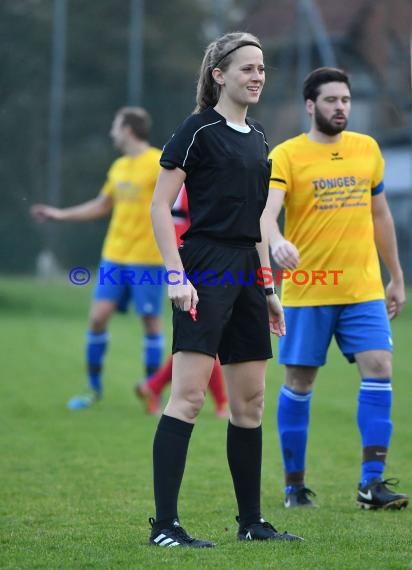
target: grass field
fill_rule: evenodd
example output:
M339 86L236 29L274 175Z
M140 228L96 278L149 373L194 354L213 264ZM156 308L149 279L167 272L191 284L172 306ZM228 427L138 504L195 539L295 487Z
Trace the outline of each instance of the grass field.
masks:
M282 380L282 370L271 360L268 376L264 430L264 454L262 508L265 517L279 527L305 536L304 544L274 544L236 543L235 503L225 453L226 422L214 418L210 399L202 413L192 439L180 503L181 522L192 534L217 541L217 549L204 551L152 548L147 545L149 529L147 518L153 515L151 472L151 446L157 419L144 415L132 392L133 382L141 376L140 329L133 315L116 316L111 325L112 341L107 358L105 399L88 411L70 412L65 407L66 400L84 387L83 341L92 286L78 287L64 283L45 284L32 280L3 279L0 284L1 408L0 569L117 569L166 567L173 569L300 569L389 570L412 568L412 508L399 512L365 512L354 506L360 459L360 446L355 422L358 381L355 368L348 365L333 346L327 367L321 371L315 391L308 455L308 485L315 490L320 508L306 511L285 511L281 505L283 480L274 417L277 392ZM412 495L412 396L411 367L412 304L393 325L396 353L394 371L394 432L386 475L401 478L401 490Z

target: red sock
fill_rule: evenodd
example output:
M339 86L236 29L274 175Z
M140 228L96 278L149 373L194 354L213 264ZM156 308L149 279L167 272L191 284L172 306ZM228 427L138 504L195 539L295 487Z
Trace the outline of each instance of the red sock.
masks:
M224 384L223 377L219 360L216 359L215 362L208 387L215 402L216 407L222 407L227 401Z
M147 385L150 389L155 395L160 395L166 385L171 381L172 377L172 356L171 354L162 367L153 374L147 382Z

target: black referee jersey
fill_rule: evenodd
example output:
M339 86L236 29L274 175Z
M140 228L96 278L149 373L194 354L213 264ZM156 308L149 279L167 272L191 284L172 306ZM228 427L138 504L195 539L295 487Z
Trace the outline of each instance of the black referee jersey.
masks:
M260 218L266 203L271 169L268 159L268 145L263 129L259 123L247 117L247 123L251 129L249 133L240 132L227 125L225 118L210 107L201 113L191 115L179 127L164 147L160 162L164 168L171 169L178 167L186 172L186 185L191 223L189 230L183 235L183 239L200 236L220 241L251 245L261 240L260 227Z

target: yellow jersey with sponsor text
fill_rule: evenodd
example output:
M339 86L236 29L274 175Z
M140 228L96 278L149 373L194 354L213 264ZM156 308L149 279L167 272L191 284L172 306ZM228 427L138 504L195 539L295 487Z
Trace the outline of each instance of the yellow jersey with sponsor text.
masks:
M113 201L113 209L110 223L103 247L102 257L113 262L125 264L162 265L163 261L155 240L150 215L150 209L153 193L160 168L159 162L161 151L155 147L150 147L139 156L123 156L115 161L108 172L107 179L101 191L104 195L110 196Z
M285 191L285 221L284 236L298 248L300 255L300 263L294 275L282 281L282 301L285 306L314 306L334 304L348 304L384 298L384 294L377 251L374 240L374 231L371 208L372 196L383 191L384 161L376 140L366 135L344 131L338 143L323 144L312 141L305 133L288 140L274 148L269 156L273 160L270 187Z

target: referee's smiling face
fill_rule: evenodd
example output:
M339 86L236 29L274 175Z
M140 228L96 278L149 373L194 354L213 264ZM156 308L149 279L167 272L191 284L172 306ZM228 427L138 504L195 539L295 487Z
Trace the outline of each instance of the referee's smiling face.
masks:
M227 69L223 71L216 67L213 73L214 79L221 87L221 95L230 99L235 103L246 106L258 102L265 80L265 70L263 60L263 52L257 47L248 45L240 48L233 52L231 61Z

